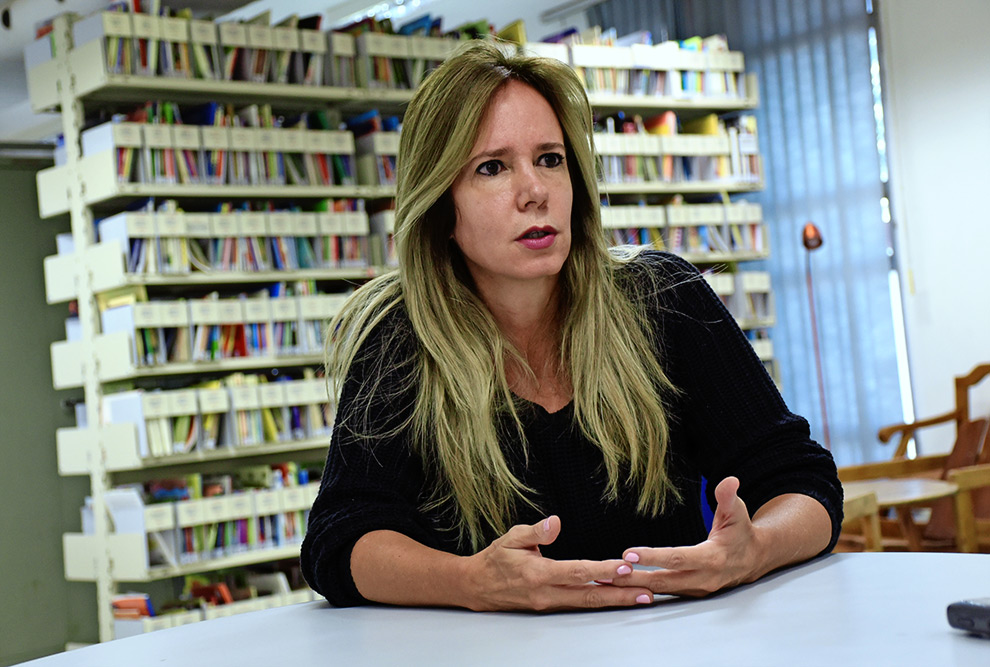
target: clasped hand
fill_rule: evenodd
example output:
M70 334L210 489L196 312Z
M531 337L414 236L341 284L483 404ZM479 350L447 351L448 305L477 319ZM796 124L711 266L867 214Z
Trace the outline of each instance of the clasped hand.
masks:
M753 581L763 574L760 565L762 561L755 530L744 503L737 495L739 480L728 476L714 491L718 504L711 531L707 540L695 546L658 548L636 547L625 550L623 560L597 561L585 560L555 561L541 556L539 546L553 543L561 531L560 519L554 515L535 525L516 525L481 552L467 558L467 574L473 591L471 607L477 610L527 609L541 611L631 606L652 603L654 593L698 597L732 586ZM660 568L656 570L633 570L633 563Z

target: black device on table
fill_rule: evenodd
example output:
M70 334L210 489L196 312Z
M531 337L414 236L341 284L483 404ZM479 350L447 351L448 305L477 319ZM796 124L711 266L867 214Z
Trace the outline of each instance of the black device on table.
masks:
M960 601L950 604L947 609L947 616L951 627L990 638L990 597Z

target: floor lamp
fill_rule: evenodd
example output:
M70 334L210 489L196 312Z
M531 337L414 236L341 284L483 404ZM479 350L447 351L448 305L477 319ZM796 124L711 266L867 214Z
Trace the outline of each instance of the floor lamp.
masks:
M816 313L811 266L811 252L822 246L823 240L820 230L811 222L807 222L803 229L802 241L806 251L806 280L813 338L813 343L820 400L820 406L823 420L824 442L826 449L831 450L822 362L819 341L819 334Z

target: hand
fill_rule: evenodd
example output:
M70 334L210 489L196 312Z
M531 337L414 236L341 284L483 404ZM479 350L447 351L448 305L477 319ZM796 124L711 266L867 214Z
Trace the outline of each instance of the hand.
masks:
M516 525L483 550L466 559L470 608L477 610L524 610L547 611L627 606L652 603L653 595L649 589L633 585L618 587L596 584L595 580L608 580L632 571L630 566L622 560L603 561L581 560L557 561L542 557L539 546L553 543L560 533L560 519L552 516L534 525Z
M637 570L627 575L613 578L613 586L646 587L655 593L699 597L704 596L724 588L754 581L766 573L764 551L758 538L758 532L751 521L745 503L738 497L739 479L727 476L715 489L717 507L711 531L707 540L695 546L658 548L638 547L626 550L623 555L626 562L663 568L655 571Z

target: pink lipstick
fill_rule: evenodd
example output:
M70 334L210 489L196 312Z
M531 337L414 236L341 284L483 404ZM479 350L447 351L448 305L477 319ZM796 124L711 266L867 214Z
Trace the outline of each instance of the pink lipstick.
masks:
M532 227L516 240L529 249L536 250L549 248L555 241L557 233L552 227Z

